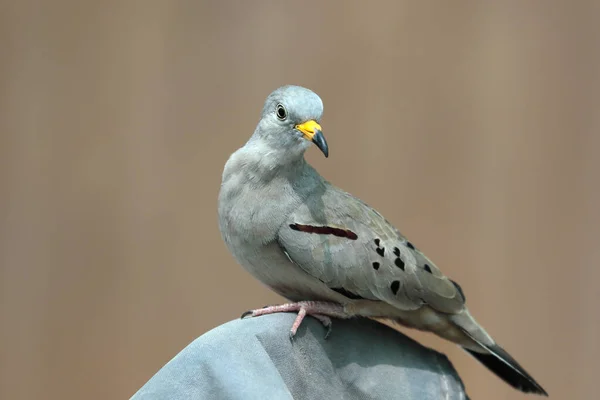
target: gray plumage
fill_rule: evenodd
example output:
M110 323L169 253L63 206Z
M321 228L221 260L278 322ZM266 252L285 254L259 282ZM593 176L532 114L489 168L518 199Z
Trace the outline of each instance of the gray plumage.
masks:
M259 123L250 140L230 157L225 166L219 199L219 222L223 239L238 262L255 277L279 294L293 301L323 301L341 304L346 316L378 317L391 319L407 326L432 332L462 346L511 385L525 392L547 394L507 353L502 350L469 313L465 305L465 297L459 285L448 278L417 248L375 210L358 199L327 182L304 160L304 153L313 140L327 156L328 148L319 126L323 110L321 99L310 90L295 86L284 86L274 91L266 100ZM309 134L303 127L309 120L314 128Z

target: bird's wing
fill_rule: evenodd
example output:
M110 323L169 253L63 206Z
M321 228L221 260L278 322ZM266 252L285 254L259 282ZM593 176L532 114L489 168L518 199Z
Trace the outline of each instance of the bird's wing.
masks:
M278 235L279 244L293 262L309 274L320 280L333 289L351 298L362 298L383 301L403 310L415 310L426 304L439 311L447 313L457 313L463 310L465 299L459 286L441 273L439 269L375 210L351 195L327 184L325 191L308 197L290 216L288 220L280 229Z

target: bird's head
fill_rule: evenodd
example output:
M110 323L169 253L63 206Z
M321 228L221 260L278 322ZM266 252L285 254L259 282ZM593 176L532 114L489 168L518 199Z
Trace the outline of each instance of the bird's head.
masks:
M319 124L323 111L323 104L319 96L310 90L299 86L284 86L277 89L268 96L265 102L260 121L254 135L254 139L260 140L268 146L270 154L277 155L282 161L287 160L292 161L301 158L312 142L328 157L328 146Z

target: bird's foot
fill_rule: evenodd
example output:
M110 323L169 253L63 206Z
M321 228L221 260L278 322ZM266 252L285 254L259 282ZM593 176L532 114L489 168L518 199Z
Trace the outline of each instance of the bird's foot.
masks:
M332 322L330 317L341 318L348 318L351 316L345 312L343 306L336 303L316 301L301 301L303 302L290 303L274 306L270 306L259 309L247 311L240 317L243 318L249 316L253 317L282 312L297 312L298 314L290 330L290 338L294 337L305 316L310 315L320 321L327 329L326 338L330 335L332 327Z

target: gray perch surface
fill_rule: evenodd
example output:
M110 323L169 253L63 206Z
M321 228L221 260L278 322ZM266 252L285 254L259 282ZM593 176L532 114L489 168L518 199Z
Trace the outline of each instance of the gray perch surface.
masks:
M334 320L333 333L325 340L326 329L314 318L308 317L292 341L289 336L289 327L297 316L293 313L283 313L248 319L231 321L204 334L185 348L151 378L131 399L137 400L148 399L320 399L374 399L436 400L443 399L468 399L463 384L446 356L423 346L385 325L367 319Z

